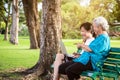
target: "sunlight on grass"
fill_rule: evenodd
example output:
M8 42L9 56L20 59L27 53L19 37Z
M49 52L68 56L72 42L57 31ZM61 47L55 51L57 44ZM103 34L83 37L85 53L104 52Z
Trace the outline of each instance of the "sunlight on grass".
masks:
M34 49L30 50L29 47L29 39L27 38L20 37L19 40L20 41L18 45L13 45L8 42L9 41L5 41L1 40L4 39L0 37L0 71L4 71L5 69L5 71L11 69L13 69L19 67L28 68L34 65L37 61L39 57L39 49L35 50Z
M8 42L10 41L3 41L3 35L0 35L0 71L4 71L12 69L21 67L24 68L28 68L34 65L37 61L39 57L39 51L40 53L39 49L35 50L35 49L30 50L29 47L30 46L29 41L29 37L19 37L19 44L17 45L13 45L10 43ZM68 53L71 53L76 52L77 48L75 47L77 46L73 44L75 43L82 42L82 40L80 39L63 39L63 41L64 43ZM111 46L114 47L120 47L120 41L118 40L111 40Z

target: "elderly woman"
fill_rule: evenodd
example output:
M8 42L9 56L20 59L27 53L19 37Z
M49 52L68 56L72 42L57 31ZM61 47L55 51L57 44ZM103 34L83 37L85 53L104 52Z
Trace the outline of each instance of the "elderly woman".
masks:
M68 62L64 63L59 66L59 74L63 74L67 75L69 80L75 80L80 78L80 76L79 76L83 71L90 70L98 71L100 70L97 66L98 61L100 64L101 62L101 66L103 65L103 61L105 60L107 55L109 54L110 46L110 39L107 33L107 31L109 28L109 26L107 20L103 17L98 17L94 19L93 22L93 27L94 31L97 36L96 36L95 40L92 41L89 46L82 44L78 44L77 47L80 48L84 49L84 51L82 55L80 57L73 59L73 61Z

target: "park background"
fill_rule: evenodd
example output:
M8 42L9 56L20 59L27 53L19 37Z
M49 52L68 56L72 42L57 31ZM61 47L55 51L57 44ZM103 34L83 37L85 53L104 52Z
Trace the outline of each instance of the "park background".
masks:
M39 46L40 48L40 42L39 35L41 23L42 17L42 1L40 0L2 0L0 3L0 73L1 79L5 76L14 78L18 78L18 76L14 76L13 74L10 74L10 72L21 71L33 67L39 59L40 51ZM118 0L62 0L61 3L61 13L60 11L61 19L61 25L62 31L61 29L62 38L68 53L72 53L76 51L77 51L76 46L72 44L78 42L82 42L79 28L81 23L86 22L92 22L93 18L94 18L98 16L103 16L108 20L110 27L109 33L111 40L111 47L118 47L120 48L120 7L120 1ZM35 37L31 34L36 34ZM25 6L29 6L30 7L25 7ZM60 0L56 0L54 1L58 1Z

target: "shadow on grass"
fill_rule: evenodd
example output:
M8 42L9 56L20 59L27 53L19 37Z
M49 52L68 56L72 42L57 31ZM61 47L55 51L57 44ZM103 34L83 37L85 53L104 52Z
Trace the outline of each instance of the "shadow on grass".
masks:
M34 79L34 75L33 76L31 72L29 72L27 70L29 70L29 69L24 69L24 68L17 68L12 70L8 70L3 72L0 72L0 80L36 80L36 79ZM38 79L37 80L38 80Z
M0 80L22 80L23 75L20 74L15 72L0 72Z
M18 71L12 71L0 72L0 80L33 80L28 77L25 76L29 74L24 73L25 70L23 69L22 71L18 69ZM111 78L106 78L103 80L114 80ZM59 79L62 80L66 80L66 78L62 77L64 78ZM85 79L90 80L92 79L86 77ZM98 77L96 80L100 80ZM120 76L119 75L119 80L120 80ZM80 78L80 80L81 80L81 79ZM83 78L83 80L84 80L84 79Z
M25 70L26 69L19 68L17 69L16 69L8 71L0 72L0 80L26 80L23 78L27 75L23 73Z
M9 48L5 49L7 48L2 48L2 50L35 50L37 49L32 49L26 48L28 49L22 48L24 49L20 48L22 49L17 49Z

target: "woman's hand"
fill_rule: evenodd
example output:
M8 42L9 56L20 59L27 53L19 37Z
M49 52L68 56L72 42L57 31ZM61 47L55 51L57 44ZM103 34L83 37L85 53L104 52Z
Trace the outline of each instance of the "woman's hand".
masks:
M81 55L79 54L74 52L73 54L73 58L77 58Z

